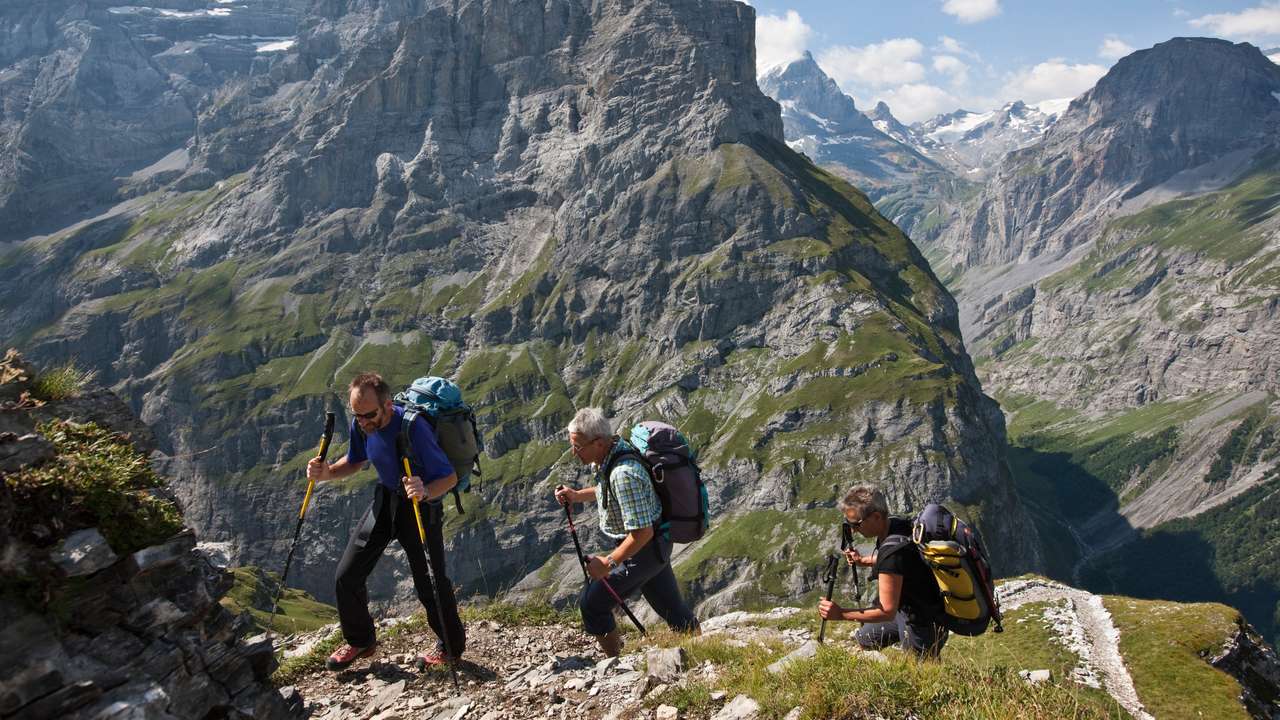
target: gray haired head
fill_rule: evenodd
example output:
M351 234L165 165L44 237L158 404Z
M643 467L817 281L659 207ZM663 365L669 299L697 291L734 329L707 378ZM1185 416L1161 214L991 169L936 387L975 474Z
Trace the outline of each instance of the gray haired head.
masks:
M568 425L568 433L580 435L588 441L600 438L611 438L613 434L613 428L611 423L606 417L601 409L588 407L580 409Z
M864 518L872 512L879 512L883 517L888 517L889 513L885 496L879 488L869 485L860 485L851 488L840 503L840 510L854 509Z

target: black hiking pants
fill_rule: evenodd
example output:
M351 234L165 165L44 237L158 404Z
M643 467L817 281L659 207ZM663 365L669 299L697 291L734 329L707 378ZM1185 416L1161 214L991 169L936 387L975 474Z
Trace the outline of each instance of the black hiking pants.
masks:
M456 658L465 650L465 632L460 619L452 585L446 574L443 538L443 511L441 503L420 503L426 538L426 554L420 539L412 503L406 496L378 483L373 500L353 534L336 571L336 596L340 625L345 641L355 647L366 647L376 642L375 624L369 612L366 581L392 539L397 540L406 554L418 597L425 609L430 626L442 644L447 633L449 650ZM442 626L428 569L428 555L438 589L444 622Z
M625 600L639 591L654 610L673 630L684 632L692 631L699 626L696 617L682 598L676 579L670 565L671 541L656 532L653 539L609 574L606 579L615 592ZM580 595L579 604L586 633L597 636L608 634L616 627L613 611L618 605L600 580L594 580L587 585Z

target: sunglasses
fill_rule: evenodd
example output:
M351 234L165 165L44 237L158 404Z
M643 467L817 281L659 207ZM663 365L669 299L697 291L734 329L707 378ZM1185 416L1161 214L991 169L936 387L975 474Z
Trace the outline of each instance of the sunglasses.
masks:
M368 421L374 419L380 411L380 407L366 413L356 413L353 409L349 411L355 418Z
M864 522L868 518L864 517L856 521L852 521L844 520L844 526L850 530L857 530Z

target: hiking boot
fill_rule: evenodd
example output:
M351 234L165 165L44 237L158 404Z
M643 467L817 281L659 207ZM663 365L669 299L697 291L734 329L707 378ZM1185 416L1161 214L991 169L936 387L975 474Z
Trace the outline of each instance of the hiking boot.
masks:
M345 643L326 660L326 668L331 671L341 670L349 666L358 659L371 656L376 652L377 643L375 642L369 646L360 649Z
M619 655L622 649L624 642L619 630L616 628L608 634L597 636L597 640L601 650L607 657L615 657Z
M457 657L448 655L442 647L438 646L432 650L419 655L416 663L419 670L425 670L434 666L446 666L456 661Z

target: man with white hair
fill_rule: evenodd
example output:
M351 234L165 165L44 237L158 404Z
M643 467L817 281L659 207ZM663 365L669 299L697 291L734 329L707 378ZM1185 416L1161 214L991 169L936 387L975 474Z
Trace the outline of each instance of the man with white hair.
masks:
M641 463L639 454L629 443L614 434L611 424L599 408L584 408L577 413L567 428L573 455L582 463L596 467L594 486L581 489L558 487L554 495L561 505L596 500L602 533L616 542L614 548L606 554L587 557L586 568L591 581L581 594L579 604L586 632L595 636L603 652L610 657L620 654L623 643L612 612L617 602L605 586L605 580L621 598L625 598L639 590L654 610L674 631L698 632L698 621L682 598L670 565L671 539L660 529L661 505L648 471Z

